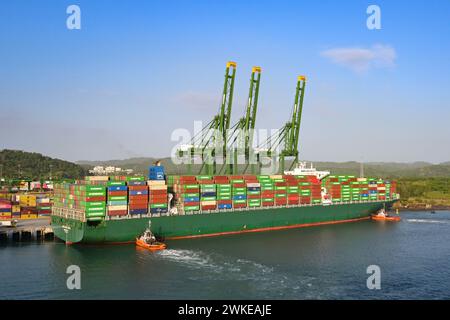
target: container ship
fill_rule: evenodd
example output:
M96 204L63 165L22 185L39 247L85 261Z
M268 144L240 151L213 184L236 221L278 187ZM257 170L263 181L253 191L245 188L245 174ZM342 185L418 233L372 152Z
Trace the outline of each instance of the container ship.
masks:
M90 176L73 184L55 184L51 221L56 236L69 243L130 242L149 226L154 235L163 239L179 239L263 231L348 222L369 219L371 215L382 209L388 209L398 199L395 183L373 178L358 178L354 176L336 176L326 172L316 170L299 161L298 143L306 80L303 74L297 77L294 103L289 121L257 148L252 147L258 103L258 99L262 68L258 66L252 67L248 100L243 116L232 126L230 120L237 64L231 61L226 64L224 85L219 113L198 133L194 135L189 144L181 146L177 152L178 156L187 160L189 174L195 155L207 160L214 154L217 141L221 141L226 175L216 175L222 171L215 161L203 162L201 175L167 176L160 165L150 166L148 177L114 176ZM258 159L276 156L279 161L281 175L255 175L261 162L253 163L249 158L254 151ZM238 174L238 147L243 148L245 159L245 173L248 167L253 174ZM285 171L285 158L293 158L290 171Z
M165 176L163 166L151 166L149 177L137 176L132 177L120 176L91 176L72 184L66 183L55 185L54 202L52 209L51 222L55 235L67 243L120 243L133 242L137 236L149 226L157 238L164 239L180 239L295 228L357 221L369 219L371 215L382 209L389 209L398 198L395 181L388 181L372 178L358 178L354 176L338 176L306 167L303 162L294 171L281 175L239 175L209 176L205 175Z

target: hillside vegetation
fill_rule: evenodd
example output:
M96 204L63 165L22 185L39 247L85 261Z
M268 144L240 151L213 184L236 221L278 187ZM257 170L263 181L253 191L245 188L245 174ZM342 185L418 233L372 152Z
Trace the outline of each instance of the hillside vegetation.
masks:
M15 179L19 178L28 179L49 179L50 175L50 171L54 179L69 178L80 178L87 174L87 170L81 166L67 161L51 158L38 153L34 153L15 150L4 149L0 151L0 164L2 172L2 177L6 179Z

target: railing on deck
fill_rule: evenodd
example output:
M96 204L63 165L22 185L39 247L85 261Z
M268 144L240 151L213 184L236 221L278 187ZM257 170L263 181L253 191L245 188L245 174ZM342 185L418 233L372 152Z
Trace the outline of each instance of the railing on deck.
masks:
M134 219L169 216L182 215L211 214L220 213L241 212L258 211L267 209L294 208L321 206L328 206L349 204L372 203L392 201L400 199L399 195L398 195L388 200L367 200L342 202L335 202L325 205L322 203L318 203L291 205L271 206L249 207L234 209L228 209L204 210L180 212L176 214L173 214L169 212L161 214L152 214L130 215L114 217L106 215L105 220L113 220ZM52 215L77 220L84 222L86 221L85 213L81 210L72 209L56 207L52 207Z

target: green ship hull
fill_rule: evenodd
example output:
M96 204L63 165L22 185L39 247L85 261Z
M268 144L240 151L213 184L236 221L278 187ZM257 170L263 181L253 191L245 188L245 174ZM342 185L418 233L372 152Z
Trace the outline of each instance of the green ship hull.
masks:
M151 230L158 237L164 239L175 239L210 236L214 236L230 234L295 228L327 224L351 222L370 218L370 215L383 208L389 209L395 201L379 201L375 202L344 203L340 204L269 208L260 208L253 210L240 210L193 214L150 217L113 219L96 222L86 222L59 216L53 214L51 221L54 233L58 238L68 243L109 243L132 242L142 232L147 228L151 219Z

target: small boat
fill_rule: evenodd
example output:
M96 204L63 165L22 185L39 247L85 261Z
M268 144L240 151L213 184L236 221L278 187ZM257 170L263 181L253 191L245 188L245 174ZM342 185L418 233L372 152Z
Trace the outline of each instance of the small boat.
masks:
M373 220L380 221L399 221L401 220L400 216L396 216L388 215L382 208L377 214L371 215L371 219Z
M144 248L153 251L166 249L166 246L164 243L156 241L156 238L151 231L151 223L149 220L149 226L140 237L136 238L136 242L135 242L138 247Z
M433 210L429 213L434 214L437 212L434 210Z
M166 244L159 242L156 241L152 243L148 243L143 240L139 238L136 238L136 245L143 248L153 251L162 250L166 248Z

